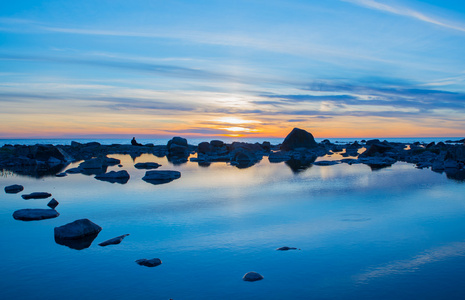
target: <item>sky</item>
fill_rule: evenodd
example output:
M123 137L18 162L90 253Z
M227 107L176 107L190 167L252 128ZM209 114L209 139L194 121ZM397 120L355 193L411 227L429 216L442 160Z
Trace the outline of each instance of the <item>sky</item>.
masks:
M318 138L350 137L465 137L465 1L361 0L249 0L245 1L181 0L104 0L56 1L23 0L0 2L0 138L157 137L183 136L188 137L230 136L239 137L283 137L295 127L306 129Z

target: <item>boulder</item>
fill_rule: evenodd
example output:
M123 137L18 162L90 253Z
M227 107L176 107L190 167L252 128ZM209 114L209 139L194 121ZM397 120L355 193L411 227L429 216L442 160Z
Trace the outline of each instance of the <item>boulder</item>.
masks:
M212 151L212 146L207 142L202 142L198 144L197 151L199 153L204 153L202 154L208 153Z
M59 202L54 198L52 198L47 205L49 207L53 209L55 209L59 204Z
M129 236L129 234L126 234L119 236L105 241L98 244L100 246L104 246L111 245L120 244L123 239L127 236Z
M73 222L54 228L54 234L56 239L70 239L70 240L83 238L87 236L92 236L98 234L102 229L102 228L88 219L80 219Z
M161 165L155 162L145 162L143 163L136 163L134 166L135 168L140 169L155 169L160 167Z
M26 200L33 199L44 199L49 197L53 195L52 194L45 192L32 192L34 193L26 194L22 195L21 197Z
M168 155L170 156L181 157L188 157L189 155L189 150L188 143L186 139L181 137L173 137L167 144L168 151Z
M60 215L56 210L52 209L22 209L15 211L13 214L13 218L16 220L28 221L39 220L54 218L58 217Z
M147 182L154 184L161 184L170 182L181 177L181 173L178 171L164 170L160 171L156 170L154 171L146 171L145 175L142 179Z
M124 184L127 183L130 177L129 173L125 170L120 170L122 171L111 171L107 173L96 175L95 178L102 181L107 181L107 182Z
M142 266L150 267L154 267L162 264L162 261L158 258L155 258L151 259L142 259L136 260L136 263Z
M248 272L243 276L243 280L251 282L261 280L265 278L260 274L256 272Z
M298 128L294 128L286 137L283 142L280 148L281 150L290 151L288 150L293 150L299 148L305 148L309 149L317 147L319 145L315 142L314 138L312 134L304 130Z
M6 186L4 189L6 193L8 193L15 194L20 192L24 190L24 187L22 185L14 184L15 185Z

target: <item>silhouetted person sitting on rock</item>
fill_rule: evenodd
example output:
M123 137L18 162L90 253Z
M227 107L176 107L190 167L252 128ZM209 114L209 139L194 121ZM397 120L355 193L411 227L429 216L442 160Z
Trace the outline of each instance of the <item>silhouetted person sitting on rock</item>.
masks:
M142 144L138 143L135 138L134 136L131 141L131 144L135 146L142 146Z

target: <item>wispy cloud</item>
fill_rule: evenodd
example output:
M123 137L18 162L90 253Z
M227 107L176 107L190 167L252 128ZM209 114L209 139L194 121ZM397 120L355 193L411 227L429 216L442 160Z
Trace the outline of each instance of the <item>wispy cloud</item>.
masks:
M457 25L438 18L433 16L429 16L422 12L407 7L401 6L396 6L379 2L372 0L342 0L340 1L348 2L368 8L386 12L407 17L446 28L462 32L465 32L465 25L461 24Z

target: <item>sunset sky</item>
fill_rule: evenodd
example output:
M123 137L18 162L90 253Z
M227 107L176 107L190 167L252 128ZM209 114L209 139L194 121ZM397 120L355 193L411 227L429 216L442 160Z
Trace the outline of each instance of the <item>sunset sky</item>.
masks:
M465 137L465 1L310 0L184 1L128 0L32 1L1 1L0 11L0 138L49 137L101 137L136 136L141 137L188 136L208 136L283 137L294 127L305 128L317 137Z

